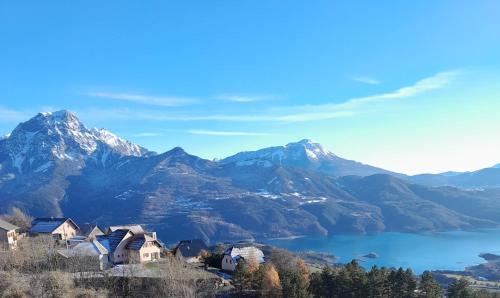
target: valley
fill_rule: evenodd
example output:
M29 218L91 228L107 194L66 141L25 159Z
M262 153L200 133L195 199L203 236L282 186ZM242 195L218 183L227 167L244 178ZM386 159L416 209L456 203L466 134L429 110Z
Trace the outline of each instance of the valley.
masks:
M190 154L178 147L164 153L158 154L122 139L105 130L89 129L71 112L60 111L52 113L41 113L29 120L18 125L10 135L0 141L0 209L4 211L15 205L36 216L69 216L81 222L90 222L102 224L131 222L148 225L167 241L175 241L182 238L201 238L207 242L245 240L300 236L329 236L341 234L365 235L386 232L408 232L413 233L454 230L467 230L497 227L500 223L500 190L495 186L471 189L447 185L427 185L414 183L415 178L341 158L311 140L306 140L251 152L243 152L219 161L206 160Z

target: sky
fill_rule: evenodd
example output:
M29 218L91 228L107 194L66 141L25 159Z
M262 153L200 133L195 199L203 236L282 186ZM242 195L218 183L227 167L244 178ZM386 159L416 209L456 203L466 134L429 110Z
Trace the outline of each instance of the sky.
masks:
M75 112L88 127L104 127L122 137L160 153L181 145L187 152L206 158L222 158L241 151L286 144L306 138L315 140L339 156L395 171L409 174L475 170L500 163L500 17L500 2L495 0L347 1L45 1L0 1L0 134L8 134L20 121L25 121L39 112L66 109Z

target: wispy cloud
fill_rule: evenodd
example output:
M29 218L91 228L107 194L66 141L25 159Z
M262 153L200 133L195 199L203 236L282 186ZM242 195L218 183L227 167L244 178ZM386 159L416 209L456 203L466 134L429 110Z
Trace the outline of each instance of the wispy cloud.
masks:
M89 92L88 94L89 96L107 99L126 101L139 103L149 105L163 106L167 107L187 105L199 102L199 100L194 98L181 97L159 96L154 96L141 94L125 93L96 92Z
M461 71L455 70L447 71L441 72L429 77L419 80L415 84L397 89L397 90L390 92L355 98L350 99L346 101L338 103L331 103L315 105L307 105L291 107L286 109L288 112L293 111L299 111L313 113L313 112L324 113L328 111L334 111L349 110L354 111L363 106L368 104L412 97L431 91L444 88L450 84L455 78L461 74Z
M140 110L122 109L81 111L90 117L102 117L105 119L113 118L155 121L214 121L237 122L270 122L281 123L304 122L336 119L340 118L351 117L363 112L363 107L373 104L391 101L400 99L409 98L446 87L462 72L459 71L445 71L426 78L422 79L411 85L400 88L390 92L349 99L343 102L337 103L329 103L313 105L283 106L274 107L259 113L233 114L190 114L166 113L162 111L152 110Z
M205 130L191 129L193 130L188 130L188 133L198 135L219 136L224 136L228 137L235 136L270 136L274 135L269 133L251 132L231 131L223 131Z
M372 85L376 85L381 83L380 81L374 78L361 76L354 76L356 77L351 77L352 80L362 83Z
M0 122L18 122L27 120L30 117L34 116L37 112L31 112L23 110L17 110L4 107L0 106Z
M413 85L401 88L393 92L370 96L365 97L351 100L352 101L364 102L368 102L380 100L384 100L402 98L414 96L430 91L443 88L445 87L454 79L460 74L460 71L454 70L456 71L447 71L438 73L432 76L418 81Z
M161 135L160 133L154 132L140 132L142 133L137 133L130 135L133 137L156 137Z
M248 95L228 94L220 94L215 96L216 99L228 101L244 103L261 101L270 100L278 98L277 96L273 95Z
M78 115L82 115L85 119L104 120L114 119L129 120L166 121L184 122L195 121L213 121L236 122L301 122L317 120L325 120L352 116L355 113L351 111L335 111L331 112L327 111L323 113L308 113L276 114L272 113L262 114L237 114L233 115L221 114L203 115L181 114L167 114L152 110L109 109L97 109L93 108L84 110L77 111Z

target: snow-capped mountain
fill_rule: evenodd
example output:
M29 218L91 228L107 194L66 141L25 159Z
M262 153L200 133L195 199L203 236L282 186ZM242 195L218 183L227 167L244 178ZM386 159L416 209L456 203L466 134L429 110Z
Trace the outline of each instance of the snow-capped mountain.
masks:
M246 166L269 167L273 165L278 166L291 167L317 171L336 176L354 175L365 176L382 173L387 174L392 174L400 177L405 175L394 173L389 171L360 163L355 161L344 159L335 155L320 144L311 140L305 139L298 142L292 143L282 146L271 147L262 149L256 151L242 152L219 161L223 164L232 164L235 166Z
M64 161L78 163L82 163L88 160L93 160L105 166L110 155L127 156L142 156L150 153L146 149L118 137L105 129L87 129L73 113L63 110L51 113L41 113L26 122L19 124L12 133L0 141L0 160L3 172L10 169L14 175L22 175L28 173L46 172L57 162Z
M338 157L313 141L305 140L283 146L267 148L252 152L243 152L219 161L210 161L187 153L178 147L161 154L156 154L120 138L105 130L88 129L70 112L61 111L52 113L42 113L16 127L8 137L0 139L0 215L11 206L19 206L35 216L69 216L80 222L90 221L105 224L143 223L151 226L165 240L199 237L209 240L237 240L255 237L281 237L297 235L326 235L332 233L362 233L384 231L422 231L494 226L500 223L500 202L496 191L467 191L447 188L435 189L411 183L393 176L404 176L366 165Z

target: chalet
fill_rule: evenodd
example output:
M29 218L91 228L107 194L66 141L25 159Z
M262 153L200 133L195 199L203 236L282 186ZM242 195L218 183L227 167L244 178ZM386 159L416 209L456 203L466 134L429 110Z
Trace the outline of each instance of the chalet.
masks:
M79 236L84 237L85 241L89 241L89 242L95 239L97 235L104 235L104 232L98 225L94 224L86 223L82 225L81 225L79 230L78 233Z
M103 270L109 268L110 266L108 254L108 250L100 243L96 239L88 242L82 242L77 244L71 248L60 250L57 252L62 256L68 258L82 258L86 260L85 264L90 267L92 267L87 269L96 269Z
M144 234L145 232L141 225L133 224L131 225L125 225L115 226L111 226L106 229L105 234L109 234L117 230L128 230L135 234Z
M18 231L20 228L8 222L1 219L0 220L0 244L4 245L7 247L12 249L17 247L17 242L19 235L18 236Z
M83 242L91 242L96 239L97 234L98 235L104 235L104 233L100 227L94 224L86 223L82 225L81 225L78 231L77 235L68 240L68 244L72 247L77 245Z
M252 261L260 263L264 263L264 255L262 251L258 248L253 246L232 246L225 250L224 255L222 260L221 269L225 271L234 271L239 261L244 260L248 261Z
M128 256L129 262L134 263L142 263L152 261L159 260L162 246L156 239L151 236L147 234L143 234L134 236L131 241L127 244L126 248L128 251Z
M114 232L110 227L106 230L111 232L106 235L97 235L96 239L108 252L109 261L113 264L134 263L140 263L159 260L162 247L161 243L156 238L156 233L145 233L141 226L142 234L139 230L135 229L136 233L129 229L124 228L120 229L114 229Z
M79 228L75 222L69 218L38 218L33 221L32 226L29 232L32 235L39 235L43 234L50 235L56 240L62 241L66 241L76 236L78 232Z
M189 263L194 263L200 261L200 256L203 251L208 251L208 248L204 241L200 239L194 239L192 240L184 240L180 241L178 245L174 249L174 255L178 258L182 259Z

